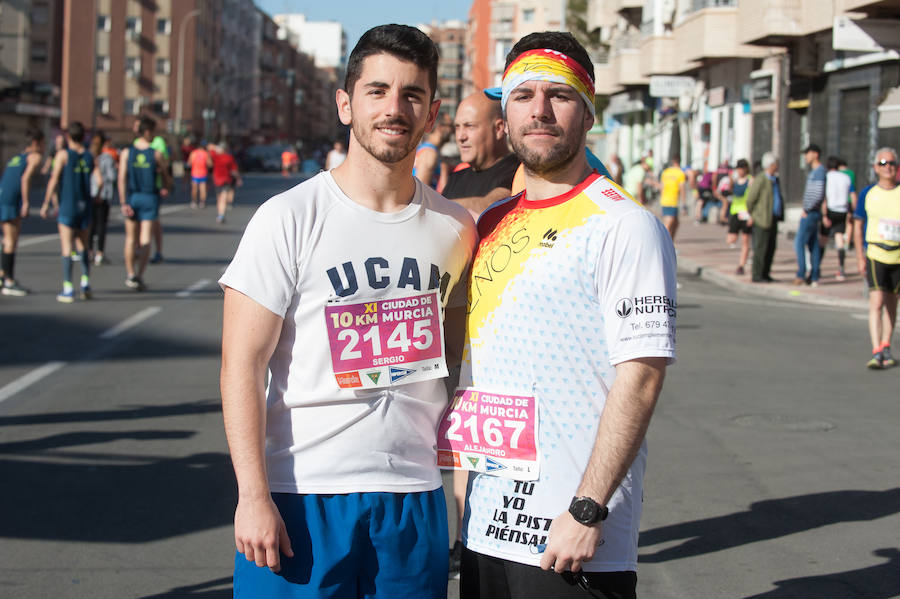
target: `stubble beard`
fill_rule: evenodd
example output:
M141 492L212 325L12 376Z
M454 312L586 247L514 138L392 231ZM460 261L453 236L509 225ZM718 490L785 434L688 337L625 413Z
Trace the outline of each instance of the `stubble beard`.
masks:
M558 126L540 125L520 128L516 134L510 134L509 139L514 152L527 170L538 175L544 175L561 170L574 159L580 149L580 136L573 134L566 135L565 131ZM526 142L526 134L530 131L535 129L546 130L558 136L558 141L551 147L543 152L529 147Z
M354 136L359 144L372 156L377 160L386 164L395 164L406 158L418 145L424 133L424 127L419 131L415 131L405 119L391 119L391 120L375 123L366 128L354 121L351 125ZM377 134L376 129L380 127L389 127L393 125L404 127L412 133L407 144L401 144L399 139L396 144L386 143L376 145L374 139Z

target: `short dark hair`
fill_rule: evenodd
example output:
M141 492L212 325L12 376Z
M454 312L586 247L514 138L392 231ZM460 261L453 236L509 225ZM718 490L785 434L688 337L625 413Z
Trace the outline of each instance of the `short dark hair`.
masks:
M156 124L155 120L151 118L146 116L142 116L139 121L138 129L138 133L142 134L147 131L154 132L156 128Z
M826 168L829 170L834 170L838 169L841 163L840 157L832 156L828 156L826 163Z
M29 144L33 142L36 143L42 143L45 137L43 132L39 129L31 129L26 132L26 138Z
M747 160L742 158L742 159L737 160L735 167L736 168L742 168L748 171L749 173L750 169L750 166Z
M74 121L67 126L67 132L70 138L75 142L80 143L84 140L85 134L85 129L83 125L80 121Z
M372 28L363 34L349 56L344 85L345 91L352 95L354 85L361 76L364 59L370 56L384 53L389 54L399 59L411 62L420 68L427 70L432 100L435 94L437 85L437 70L439 59L439 49L428 36L417 28L396 24L388 24Z
M586 50L570 32L546 31L532 33L520 39L513 47L507 55L504 70L520 55L526 51L545 48L561 52L574 60L585 69L593 83L595 76L594 66Z

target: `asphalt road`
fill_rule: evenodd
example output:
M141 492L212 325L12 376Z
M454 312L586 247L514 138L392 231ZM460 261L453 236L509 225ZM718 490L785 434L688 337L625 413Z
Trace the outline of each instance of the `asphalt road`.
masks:
M93 269L94 301L63 305L55 301L59 283L58 247L52 223L29 220L17 264L17 278L36 293L26 298L0 298L0 598L223 598L231 596L232 518L236 494L221 423L217 386L221 295L215 283L233 252L246 222L259 201L297 182L274 176L249 176L224 227L214 224L214 210L190 211L181 201L165 208L166 262L149 267L145 294L125 289L121 221L114 221L107 251L116 263ZM900 598L900 453L897 442L899 369L872 373L863 366L869 352L864 314L737 295L684 275L679 300L678 363L671 368L649 433L650 451L640 549L639 596L658 598Z

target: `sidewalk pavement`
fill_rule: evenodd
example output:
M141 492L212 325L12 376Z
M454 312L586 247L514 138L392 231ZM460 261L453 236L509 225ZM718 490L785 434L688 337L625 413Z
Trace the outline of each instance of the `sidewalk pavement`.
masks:
M751 283L752 250L743 276L735 274L739 259L740 239L732 250L726 242L727 227L712 223L696 224L688 217L682 217L675 241L679 271L686 271L743 295L753 295L825 305L844 307L864 312L868 310L868 293L865 280L857 271L855 250L848 251L845 262L846 280L841 282L835 279L838 269L837 250L829 243L822 262L819 286L815 288L807 285L797 286L792 284L796 274L797 264L793 238L788 239L784 231L779 232L776 251L771 271L775 283Z

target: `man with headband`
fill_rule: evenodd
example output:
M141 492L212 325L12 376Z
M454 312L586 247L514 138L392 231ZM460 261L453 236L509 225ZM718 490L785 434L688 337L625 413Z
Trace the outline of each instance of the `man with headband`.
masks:
M469 470L460 595L469 598L585 597L635 597L638 532L646 454L644 437L662 385L666 365L675 359L676 265L673 244L660 222L611 180L590 167L585 155L585 135L594 122L593 66L584 48L568 33L546 32L527 35L508 54L501 95L505 125L514 151L525 167L526 190L489 208L479 220L480 244L472 267L466 340L460 386L439 430L438 461Z

